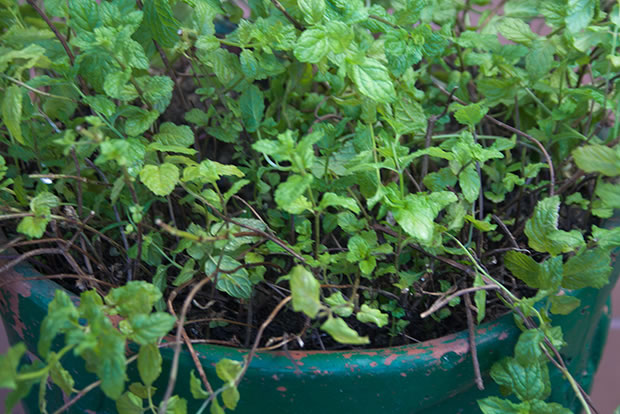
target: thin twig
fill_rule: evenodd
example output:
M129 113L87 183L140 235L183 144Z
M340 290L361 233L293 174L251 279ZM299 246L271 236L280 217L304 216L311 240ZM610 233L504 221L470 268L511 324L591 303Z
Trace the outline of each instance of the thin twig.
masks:
M294 25L297 30L304 31L305 27L299 23L296 19L291 16L281 3L277 0L271 0L271 2L279 11L283 13L288 20Z
M497 215L493 214L492 217L498 224L503 231L507 235L515 249L516 249L521 250L519 245L514 237L508 228L503 222Z
M442 308L454 299L463 295L478 291L485 290L496 290L500 287L496 285L482 285L484 286L479 286L467 288L458 291L448 296L440 298L432 304L430 308L426 311L420 314L420 318L425 318Z
M34 0L27 0L28 4L35 9L35 10L46 23L61 43L65 51L69 58L72 67L74 64L75 58L67 43L65 38L60 34L58 30L53 23L45 13L37 5Z
M477 354L476 340L472 312L471 310L472 304L469 294L464 294L465 307L469 336L468 336L474 371L475 379L476 384L479 390L484 390L484 385L480 370L480 367Z

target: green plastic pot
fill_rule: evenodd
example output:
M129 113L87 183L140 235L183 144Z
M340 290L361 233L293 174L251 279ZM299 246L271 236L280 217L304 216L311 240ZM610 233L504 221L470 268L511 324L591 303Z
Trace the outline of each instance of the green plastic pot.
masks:
M488 375L493 363L503 356L511 355L519 333L512 316L509 314L478 327L476 336L478 357L486 388L480 392L475 385L466 331L418 344L375 350L263 352L257 354L240 386L241 400L234 413L241 414L274 412L303 414L355 412L360 413L480 413L475 400L491 395L499 395L499 390ZM583 305L568 316L554 316L554 323L562 327L567 346L561 350L571 372L585 389L589 390L604 347L610 322L610 293L620 272L615 250L613 260L614 270L609 284L601 289L583 289L575 293ZM0 291L0 308L10 343L25 342L28 348L28 358L35 358L40 325L55 291L62 288L50 280L28 280L37 274L29 265L21 265L0 275L2 282L12 281ZM223 357L241 361L248 351L212 345L196 345L195 349L211 381L216 384L215 363ZM115 402L106 398L98 389L89 393L70 409L70 413L116 413ZM188 412L195 413L202 403L192 399L189 389L189 373L195 366L188 352L182 352L179 373L175 392L189 401ZM579 404L572 389L555 368L551 367L552 399L577 412ZM79 359L69 359L64 365L76 379L76 388L80 389L96 379L85 371L84 364ZM47 393L47 408L50 413L68 401L57 388L52 386ZM172 357L172 349L163 349L164 373L156 384L161 395L166 386L168 369ZM23 403L27 412L38 413L37 390L33 390ZM137 381L138 377L134 367L129 368L130 381ZM617 220L608 222L608 228L618 224Z

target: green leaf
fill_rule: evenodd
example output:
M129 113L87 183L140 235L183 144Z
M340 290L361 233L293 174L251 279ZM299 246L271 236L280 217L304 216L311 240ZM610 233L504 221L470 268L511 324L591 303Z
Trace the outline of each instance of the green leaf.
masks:
M332 311L339 316L344 317L349 317L353 312L353 304L347 301L343 296L342 292L336 291L330 296L325 298L325 303L327 303Z
M121 326L123 333L129 334L131 339L141 345L145 345L154 343L169 332L174 326L176 319L170 314L163 312L156 312L149 314L143 313L131 316L128 320L121 321Z
M30 208L33 213L37 215L49 215L51 208L59 207L60 203L60 199L52 193L45 191L43 191L31 200L30 204Z
M355 345L362 345L370 343L368 336L360 337L356 331L350 328L342 318L329 316L327 320L321 325L321 329L328 333L333 339L340 343Z
M532 46L530 52L526 57L526 68L531 79L536 81L546 76L551 71L553 64L555 50L553 46L550 42L546 41L536 40Z
M177 395L175 395L170 398L165 414L187 414L187 400L181 398ZM158 412L161 413L161 410Z
M26 347L24 343L20 342L7 350L5 354L0 354L0 372L3 372L0 376L0 388L5 388L14 390L17 389L18 383L17 377L20 360L26 351Z
M78 311L68 295L64 290L57 290L53 299L48 306L48 311L41 325L41 330L38 345L38 352L44 358L48 356L52 341L56 335L63 332L68 329L72 328L78 321Z
M574 310L580 306L581 302L578 298L572 296L564 295L556 295L549 298L551 305L551 313L555 314L566 315L570 314Z
M78 36L82 32L93 32L95 27L97 27L100 23L98 5L98 3L87 0L76 0L68 2L70 19L70 26L78 32Z
M592 144L576 148L572 153L575 162L579 168L588 173L600 173L606 176L613 177L620 175L620 156L618 152L606 146L597 144Z
M215 367L217 376L223 381L228 384L230 383L234 383L241 372L243 368L242 364L238 361L225 358L223 358L217 362Z
M406 198L404 208L397 208L393 210L394 218L406 233L421 243L427 245L431 244L434 234L434 221L441 210L450 204L458 201L457 197L454 193L446 191L434 192L429 195L417 194L409 194Z
M126 70L124 71L118 71L110 73L106 75L103 87L106 95L112 98L127 102L135 99L138 97L138 93L134 85L129 82L131 78L131 70Z
M256 78L258 74L259 68L259 64L254 55L253 51L247 49L243 49L240 54L240 59L241 69L243 73L247 78L252 79ZM219 47L219 43L216 39L217 46Z
M125 392L121 397L116 400L116 407L119 414L143 414L143 402L141 398L134 394L130 392Z
M521 280L531 287L539 289L554 289L559 286L563 273L561 256L550 258L542 263L538 263L528 256L520 252L508 251L504 258L506 268L511 271L513 275Z
M148 27L154 40L158 42L162 46L168 48L174 46L178 38L177 32L179 28L179 23L174 17L168 0L153 0L145 2L143 10L144 14L144 21Z
M293 268L289 274L293 309L297 312L303 312L311 318L315 318L321 308L320 295L320 285L311 272L307 271L302 265L298 265Z
M620 187L615 183L608 183L601 181L599 181L596 186L595 190L595 194L600 198L603 203L605 207L612 208L620 209Z
M334 193L329 192L325 192L322 198L318 208L321 211L325 210L328 207L342 207L352 211L355 213L360 213L360 209L356 201L352 198L344 196L340 196Z
M37 239L42 237L49 222L49 219L46 217L29 216L24 218L18 223L17 231L31 238Z
M491 371L491 376L498 385L516 394L519 399L525 401L536 399L545 399L550 393L549 375L547 365L541 363L537 360L533 360L528 365L523 365L514 358L506 357L493 364Z
M487 290L477 290L474 295L474 302L476 306L477 312L477 323L480 324L484 318L486 314L486 306ZM485 283L480 274L477 271L475 278L473 287L477 287L484 286Z
M53 383L59 387L67 395L71 395L75 383L73 378L69 372L61 366L60 362L56 361L55 363L50 365L50 377ZM53 355L52 358L56 358Z
M245 127L248 132L255 132L258 128L262 120L265 106L264 105L264 99L263 94L256 85L250 85L242 94L239 100L240 107L242 112L241 112Z
M586 28L590 23L594 16L594 12L597 7L597 2L594 0L568 0L565 21L568 31L574 34Z
M140 180L155 194L161 196L165 196L171 193L174 189L179 180L179 170L174 164L164 163L158 166L156 165L146 165L140 172Z
M203 389L202 384L200 380L196 375L194 370L192 369L190 373L190 391L194 399L207 399L210 395L207 391Z
M523 20L509 17L503 18L498 26L500 33L509 40L527 45L531 44L538 37Z
M525 233L528 238L528 243L531 248L539 252L546 252L552 255L571 252L585 245L582 234L576 230L568 232L557 229L558 224L560 201L559 195L543 199L537 203L533 216L527 222L525 228Z
M456 120L460 123L472 127L479 123L484 117L488 113L489 108L479 103L475 103L464 106L459 104L453 104L453 107L458 108L454 114Z
M291 214L301 214L306 210L312 208L312 204L302 195L306 192L313 180L313 176L309 174L303 176L294 174L288 177L286 181L278 185L278 187L275 192L275 200L278 206L278 207Z
M149 386L158 378L161 373L162 367L162 358L159 349L155 343L151 343L146 345L142 345L139 351L137 364L141 380L145 385ZM174 324L174 317L173 322Z
M478 199L480 193L481 183L481 179L477 171L476 166L472 163L463 169L459 174L459 184L463 192L463 196L468 202L472 203Z
M388 314L382 312L378 309L372 308L364 303L356 314L356 317L358 321L365 323L373 323L380 328L388 324Z
M544 335L542 331L538 329L530 329L521 333L514 350L515 358L517 362L525 366L536 363L542 355L542 351L540 347L541 342L544 340Z
M210 256L205 263L204 268L205 274L209 276L215 273L218 263L220 272L217 273L217 289L224 292L233 297L244 299L249 299L252 291L252 286L249 277L248 271L238 261L225 254L222 258ZM221 270L227 272L222 274Z
M353 81L362 94L380 103L388 103L396 100L396 93L387 68L377 60L372 58L367 57L360 64L353 64L349 65L350 75Z
M126 372L125 339L112 328L101 335L95 351L97 359L91 362L96 368L95 370L97 375L101 380L101 388L105 395L114 400L120 397L125 387Z
M360 261L364 259L369 255L370 251L370 247L366 239L359 235L355 235L348 240L347 246L348 250L347 255L347 260L352 262L356 262Z
M131 107L122 114L127 118L125 124L125 132L131 136L138 136L151 127L151 126L159 116L158 112L154 110L148 111L144 109L136 107Z
M190 281L196 273L195 267L196 261L191 257L183 266L183 267L179 274L175 279L172 284L175 286L179 286L185 283Z
M234 410L236 407L240 398L239 392L236 386L229 384L222 392L221 396L225 406L229 409Z
M620 247L620 227L615 227L612 229L606 229L600 228L596 226L592 226L592 237L601 248L605 249L609 249L613 248Z
M130 281L118 288L114 288L106 295L105 300L106 304L112 307L115 307L117 312L122 316L127 318L139 314L149 314L152 310L154 304L162 297L162 293L156 286L144 281Z
M21 126L22 106L22 91L17 85L12 85L5 89L4 98L2 102L2 119L12 138L16 140L19 143L23 145L25 144L22 134Z
M167 76L142 76L135 79L143 93L143 97L146 102L151 105L154 110L160 113L164 112L170 103L174 86L172 79Z
M492 396L477 401L480 409L485 414L527 414L528 412L523 411L521 408L521 404L517 404L510 401L506 399L502 399L497 397Z
M216 398L212 400L210 411L211 414L225 414L225 413L224 409L222 409L218 402L217 398Z
M307 23L311 24L315 24L319 23L322 19L325 12L326 5L324 0L297 0L298 7L304 15L304 19Z
M562 282L562 287L569 289L578 289L588 287L601 288L607 284L612 270L611 263L611 257L609 251L601 247L585 250L567 260L563 267L564 276Z
M297 59L302 62L313 63L318 63L329 53L330 47L329 39L325 27L321 26L315 26L305 30L298 39L294 49L294 54Z

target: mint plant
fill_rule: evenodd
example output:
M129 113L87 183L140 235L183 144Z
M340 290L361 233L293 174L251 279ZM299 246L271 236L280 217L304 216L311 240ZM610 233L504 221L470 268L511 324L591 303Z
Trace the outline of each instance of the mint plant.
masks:
M39 382L41 411L46 413L45 392L48 379L77 399L96 386L116 402L119 412L187 412L187 401L172 393L177 380L190 385L192 396L213 413L235 408L240 397L237 389L258 347L309 346L316 336L323 347L398 345L453 329L455 312L479 323L509 309L523 330L513 356L496 362L490 375L513 400L490 396L478 402L483 413L562 413L571 411L545 399L550 395L549 369L560 369L589 414L592 405L558 353L565 341L552 316L568 314L581 305L569 291L608 284L612 250L620 246L620 230L600 227L620 206L617 179L620 174L618 67L619 4L606 1L548 1L508 0L495 7L487 1L411 0L305 0L230 2L215 0L52 0L19 2L0 0L0 116L0 224L12 240L1 249L16 248L23 254L0 268L5 270L32 256L63 262L65 285L82 293L79 307L61 292L53 300L41 330L38 353L42 361L19 368L26 347L17 344L0 361L1 370L10 374L0 384L12 390L7 409ZM252 349L243 362L223 360L216 365L221 387L212 388L198 364L196 373L161 372L161 339L173 330L176 361L183 342L192 350L187 325L197 313L207 316L206 339ZM78 391L61 359L69 352L84 359L99 380ZM287 332L274 326L293 310L302 321ZM155 401L154 381L161 375L170 377L161 402ZM125 369L135 360L142 383L126 384ZM546 36L531 29L537 18L550 30ZM65 346L56 350L50 341L63 333ZM498 297L503 307L490 309L489 297ZM128 342L138 349L132 358L125 353ZM428 315L440 329L428 328Z

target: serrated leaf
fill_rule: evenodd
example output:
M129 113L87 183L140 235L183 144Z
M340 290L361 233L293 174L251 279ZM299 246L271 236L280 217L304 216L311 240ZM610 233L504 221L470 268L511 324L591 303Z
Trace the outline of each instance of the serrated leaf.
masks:
M537 41L532 45L530 53L526 57L526 68L531 79L536 81L547 75L552 70L555 49L551 43L547 41Z
M587 27L590 23L593 17L597 2L593 0L568 0L565 18L566 27L572 34L579 32Z
M297 0L298 7L304 15L304 19L307 23L311 24L315 24L319 23L322 19L325 12L326 5L324 0Z
M101 380L101 388L105 395L114 400L120 397L125 387L126 371L125 342L124 338L113 329L109 329L98 338L98 343L94 351L96 356L95 360L90 362L96 367L96 374Z
M22 145L25 143L22 134L21 127L22 105L22 91L17 85L10 85L5 91L2 103L2 119L12 138Z
M340 291L336 291L330 296L325 298L325 303L327 303L332 311L339 316L344 317L349 317L353 312L353 305L345 299Z
M335 318L331 316L321 325L321 329L326 332L335 340L340 343L346 344L357 345L367 344L370 342L368 336L360 337L356 331L350 328L342 318L338 317Z
M298 265L293 268L289 274L290 280L289 280L291 291L293 309L297 312L303 312L311 318L315 318L321 308L320 295L320 285L311 272L307 271L302 265Z
M544 399L549 395L550 391L549 375L547 365L535 360L525 366L520 363L514 358L507 357L493 364L491 371L491 376L499 386L511 391L521 400L526 401L536 399Z
M179 170L174 164L164 163L158 166L156 165L146 165L140 172L140 180L155 194L161 196L165 196L171 193L174 189L179 180Z
M360 213L360 209L356 201L352 198L344 196L340 196L334 193L326 192L323 196L319 205L319 210L323 210L327 208L332 206L337 207L342 207L352 211L355 213Z
M388 314L382 312L378 309L372 308L364 303L356 314L356 317L358 321L365 323L373 323L380 328L388 324Z
M595 172L600 173L606 176L613 177L620 175L620 155L613 149L604 145L592 144L576 148L572 153L575 162L579 168L586 172L591 173Z
M319 63L329 52L330 46L327 30L322 26L316 26L306 29L297 40L294 50L294 56L302 62L313 63Z
M57 290L53 299L49 304L47 314L42 322L38 345L38 351L41 356L46 358L50 349L52 341L56 335L63 332L78 321L78 312L75 306L66 292L62 290Z
M128 320L121 321L122 324L128 328L126 334L129 334L131 339L141 345L145 345L154 343L159 339L167 334L173 327L176 321L175 317L165 312L157 312L153 313L147 314L142 313L131 316Z
M464 106L465 105L455 104L454 105L457 109L454 114L455 119L462 124L468 125L472 127L479 123L484 117L487 113L489 109L488 107L479 103L475 103Z
M138 96L138 92L133 84L129 83L131 76L131 72L128 70L124 71L118 71L107 74L103 85L104 90L107 96L114 99L118 99L127 102L136 99Z
M592 226L592 236L599 246L604 249L609 249L613 248L620 247L620 227L615 227L611 229L606 229L600 228L596 226Z
M151 105L154 110L160 113L164 112L170 103L174 86L172 79L167 76L142 76L136 78L136 82L140 87L143 92L143 97L146 102Z
M575 256L569 258L563 266L563 274L562 287L569 289L578 289L588 287L601 288L607 284L612 270L610 254L608 250L601 247L590 249L581 252Z
M286 181L278 185L278 187L275 192L275 200L279 208L292 214L301 214L306 210L312 208L312 205L303 194L306 192L313 180L313 176L309 174L303 176L294 174L288 177Z
M241 112L245 127L248 132L255 132L259 127L263 117L264 107L264 99L263 94L256 85L250 85L242 94L239 100L239 104L242 112Z
M149 314L153 306L162 296L161 292L155 285L142 281L130 281L120 287L112 289L105 297L105 303L110 306L115 307L118 313L122 316L127 318L139 314Z
M418 241L423 244L430 244L433 238L434 232L434 221L440 211L451 203L455 203L458 199L454 193L446 191L434 192L429 195L417 194L411 194L407 196L404 207L394 209L393 214L395 219L405 232Z
M353 81L362 94L380 103L388 103L396 100L396 93L387 68L377 60L372 58L367 57L360 64L350 64L350 75Z
M159 116L158 112L154 110L151 111L136 107L131 107L122 114L127 118L125 124L125 132L130 136L138 136L151 127L151 126Z
M141 346L138 354L138 358L137 362L139 374L142 381L145 385L149 386L160 376L162 369L162 358L159 349L155 343L149 343L149 344ZM173 322L174 324L174 317Z
M164 47L172 47L176 42L178 37L177 32L179 28L179 23L174 17L168 0L150 0L145 2L143 10L144 14L144 20L154 40Z
M42 237L49 222L49 219L45 217L29 216L22 218L18 225L17 231L31 238L37 239Z
M459 174L459 184L463 193L464 198L469 202L472 203L478 199L479 197L481 186L480 176L479 175L474 164L470 164L462 170Z
M234 383L239 375L243 368L241 362L233 360L227 358L223 358L215 364L217 377L226 383Z
M479 407L484 414L521 414L525 412L521 408L521 404L516 404L511 401L506 399L502 399L498 397L491 396L477 401Z
M552 196L544 199L538 202L535 208L533 216L527 222L525 228L525 233L528 238L528 243L531 248L539 252L546 252L552 255L574 251L585 244L582 234L576 230L568 232L557 229L558 224L560 201L559 196Z
M250 79L253 79L257 77L259 66L258 62L255 57L253 51L248 49L244 49L240 54L240 59L241 69L245 76ZM219 48L219 42L215 41L217 42Z
M173 395L169 400L167 408L165 414L187 414L187 400L181 398L177 395ZM161 409L159 412L161 413Z
M26 353L26 347L24 343L21 342L7 349L6 353L0 354L0 371L2 374L0 377L0 388L3 388L15 390L18 386L17 373L21 357Z
M533 41L537 39L538 36L532 32L530 26L520 19L510 17L504 17L501 21L498 27L501 34L508 39L518 43L522 43L528 46Z

